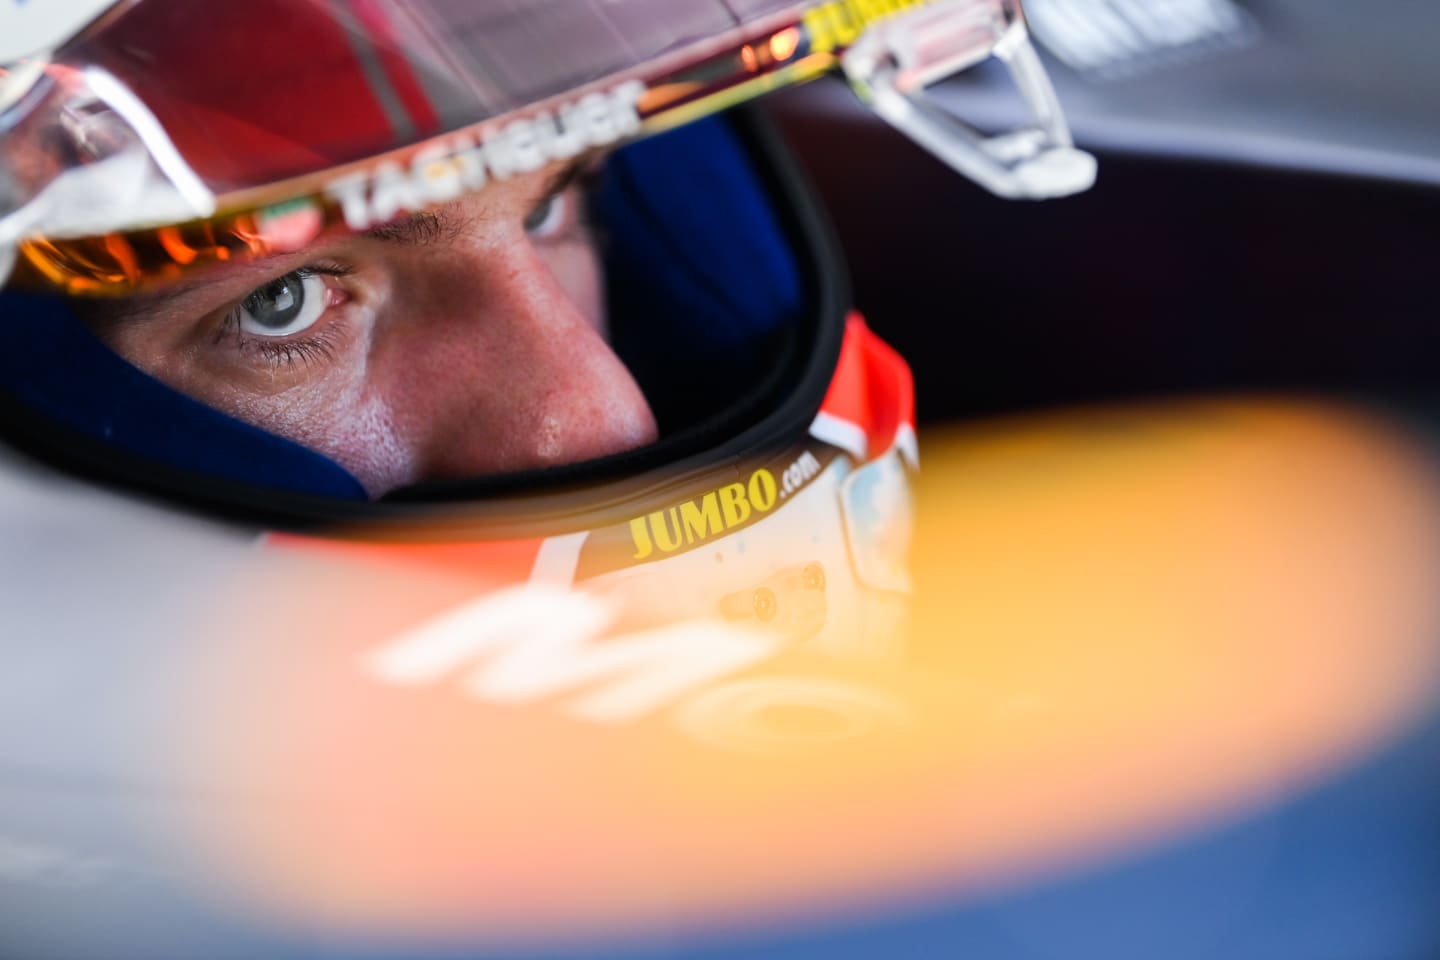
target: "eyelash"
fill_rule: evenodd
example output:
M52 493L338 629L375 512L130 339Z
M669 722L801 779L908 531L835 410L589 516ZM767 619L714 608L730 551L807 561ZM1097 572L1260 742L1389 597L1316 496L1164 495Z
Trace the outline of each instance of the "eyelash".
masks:
M532 214L545 204L551 202L561 202L568 223L562 224L563 228L552 234L534 238L539 243L562 243L583 237L599 242L598 227L594 220L592 202L604 176L604 166L599 164L593 164L575 172L569 180L532 208Z
M261 338L245 333L241 327L239 312L245 303L256 292L253 291L227 312L215 338L217 344L227 336L234 336L236 348L240 351L255 350L272 366L279 367L292 365L298 361L307 364L319 360L332 360L334 356L333 332L330 324L319 321L299 339L290 340ZM354 268L336 263L316 263L303 266L275 279L291 276L303 279L319 276L334 277L345 277L355 273Z

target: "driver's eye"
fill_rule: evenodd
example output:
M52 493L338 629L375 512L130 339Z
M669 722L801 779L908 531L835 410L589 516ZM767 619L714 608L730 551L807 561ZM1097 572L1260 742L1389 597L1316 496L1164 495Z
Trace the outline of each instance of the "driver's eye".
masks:
M527 216L524 221L524 228L531 237L542 239L559 234L567 222L571 191L565 190L548 197L536 206Z
M323 316L327 302L327 291L323 276L303 271L296 271L271 281L253 292L239 306L237 316L240 329L247 334L269 337L281 337L293 335L309 328Z

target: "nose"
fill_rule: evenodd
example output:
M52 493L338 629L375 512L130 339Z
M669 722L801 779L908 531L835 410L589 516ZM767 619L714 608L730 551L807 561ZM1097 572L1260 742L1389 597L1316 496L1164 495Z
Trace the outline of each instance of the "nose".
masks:
M414 300L417 311L386 327L383 356L372 346L372 361L389 366L387 407L411 445L411 461L420 480L474 477L570 464L627 451L655 441L656 422L639 385L610 346L603 331L603 287L593 253L587 249L543 258L521 230L516 237L490 238L482 247L430 252L411 290L398 292Z

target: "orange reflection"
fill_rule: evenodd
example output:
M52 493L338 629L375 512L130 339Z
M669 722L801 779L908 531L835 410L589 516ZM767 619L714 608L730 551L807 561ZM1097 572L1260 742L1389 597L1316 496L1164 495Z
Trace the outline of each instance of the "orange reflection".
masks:
M780 652L635 721L586 722L559 697L503 702L473 695L473 674L425 687L385 685L360 668L367 656L421 622L471 601L487 587L459 571L296 556L243 579L208 629L223 654L192 677L177 746L198 778L223 785L187 840L221 903L280 924L391 937L453 935L491 941L580 939L848 910L877 898L947 895L1118 852L1235 812L1328 774L1400 727L1435 681L1440 494L1428 464L1385 423L1343 410L1274 404L1197 404L1010 423L928 437L920 489L916 622L907 663L899 668ZM761 680L817 684L873 694L869 735L794 752L731 752L685 734L701 698ZM808 731L815 715L783 720Z
M792 27L781 31L773 36L770 41L770 50L774 60L782 62L788 60L795 55L800 45L801 33L798 27Z

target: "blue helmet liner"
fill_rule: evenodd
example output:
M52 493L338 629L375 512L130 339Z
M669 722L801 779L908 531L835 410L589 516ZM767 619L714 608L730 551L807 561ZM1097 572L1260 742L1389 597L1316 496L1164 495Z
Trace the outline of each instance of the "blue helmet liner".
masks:
M806 304L798 260L749 156L729 124L715 118L627 148L612 158L592 201L595 217L605 234L613 344L646 393L664 435L728 413L742 398L763 386L769 373L782 365Z
M0 298L0 387L29 410L75 432L101 440L116 449L184 472L221 477L263 487L280 487L304 494L355 499L367 496L357 479L334 462L301 446L216 411L176 391L127 363L94 336L61 297L7 294Z
M614 348L635 374L666 434L722 415L760 391L790 351L806 298L797 259L748 150L728 121L714 118L628 147L613 156L592 197L592 210L603 238ZM120 359L83 325L63 296L0 293L0 391L33 416L160 467L252 486L328 498L364 500L368 495L356 478L330 459L190 399Z

